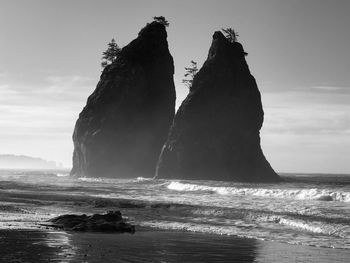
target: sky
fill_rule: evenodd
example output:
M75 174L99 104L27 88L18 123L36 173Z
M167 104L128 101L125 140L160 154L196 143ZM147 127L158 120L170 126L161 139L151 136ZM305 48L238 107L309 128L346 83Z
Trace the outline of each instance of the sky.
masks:
M265 119L261 134L262 149L274 169L278 172L319 173L350 173L350 1L346 0L236 0L98 0L1 0L0 5L0 144L0 154L23 154L60 162L71 168L73 145L71 138L76 120L88 97L94 90L101 74L101 56L109 41L114 37L120 46L126 45L137 36L139 30L155 16L164 15L169 22L168 33L169 50L174 58L175 68L174 78L177 94L177 108L188 93L188 88L181 83L185 67L194 59L201 67L207 56L213 33L224 27L233 27L239 34L238 40L249 54L246 58L252 74L256 78L262 97Z

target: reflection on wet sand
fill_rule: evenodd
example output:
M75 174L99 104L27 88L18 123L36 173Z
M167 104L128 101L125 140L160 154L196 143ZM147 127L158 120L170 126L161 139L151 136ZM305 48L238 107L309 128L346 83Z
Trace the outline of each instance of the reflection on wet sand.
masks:
M63 231L56 232L52 231L49 232L45 232L45 236L44 240L38 242L33 244L40 244L45 245L50 248L54 248L57 249L56 253L56 257L59 259L64 260L62 259L69 261L74 258L76 250L76 248L71 245L71 235L73 235Z
M254 262L256 253L257 244L257 240L243 238L211 235L197 233L161 231L138 231L134 235L128 234L110 234L84 233L74 234L72 237L72 243L77 249L73 262L88 262L92 263L103 262L170 262L247 262L245 263Z
M28 263L52 262L71 262L75 254L75 248L70 243L69 233L59 232L28 230L0 230L0 247L1 255L0 262L24 262Z

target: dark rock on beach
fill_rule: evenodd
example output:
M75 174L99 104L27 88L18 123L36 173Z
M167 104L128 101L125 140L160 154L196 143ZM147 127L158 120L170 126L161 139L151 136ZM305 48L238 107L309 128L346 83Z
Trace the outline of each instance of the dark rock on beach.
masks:
M173 59L169 51L165 26L157 22L151 22L139 32L138 37L122 49L117 59L103 70L100 80L95 90L89 97L86 105L77 120L73 136L74 147L72 175L123 178L127 178L139 176L154 176L156 164L162 147L165 141L175 113L175 89L173 79L174 70Z
M245 59L246 54L241 44L237 42L230 43L221 32L215 32L206 62L195 76L189 93L177 112L166 143L163 148L158 164L156 178L185 179L194 179L265 182L270 181L278 181L279 177L274 171L266 159L260 146L260 137L259 132L262 126L264 114L259 91L255 79L251 74Z
M53 227L71 231L104 232L124 232L135 233L135 227L124 220L121 215L120 211L109 211L105 214L95 214L90 216L84 215L86 214L80 215L68 214L53 218L54 219L48 220L53 224L49 226Z

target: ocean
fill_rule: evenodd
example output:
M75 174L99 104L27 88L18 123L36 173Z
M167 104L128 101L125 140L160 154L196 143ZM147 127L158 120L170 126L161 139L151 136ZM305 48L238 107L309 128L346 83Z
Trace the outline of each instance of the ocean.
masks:
M350 175L324 174L282 174L283 182L270 184L260 184L210 181L172 180L156 180L141 177L129 180L100 178L73 178L68 176L68 172L0 171L0 229L34 229L50 218L65 213L88 213L92 211L120 210L125 217L139 228L201 233L217 236L233 236L289 244L350 250Z

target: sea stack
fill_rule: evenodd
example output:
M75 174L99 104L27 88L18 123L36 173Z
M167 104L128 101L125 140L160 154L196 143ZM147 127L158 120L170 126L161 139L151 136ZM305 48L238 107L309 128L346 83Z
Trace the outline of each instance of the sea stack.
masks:
M73 137L74 146L72 175L100 177L127 178L133 178L139 176L154 176L156 165L162 146L166 140L169 129L175 114L175 89L173 79L174 70L173 59L168 48L167 33L164 25L155 21L145 26L139 33L138 37L122 49L117 59L103 70L100 80L95 90L89 97L86 105L80 114L75 126Z
M264 113L262 108L261 97L255 79L250 73L245 57L246 53L240 43L228 41L221 32L215 32L207 59L201 69L195 76L189 93L176 113L167 141L163 147L158 163L156 178L177 179L212 180L262 182L279 181L279 177L274 171L266 159L261 149L259 132L262 126Z

